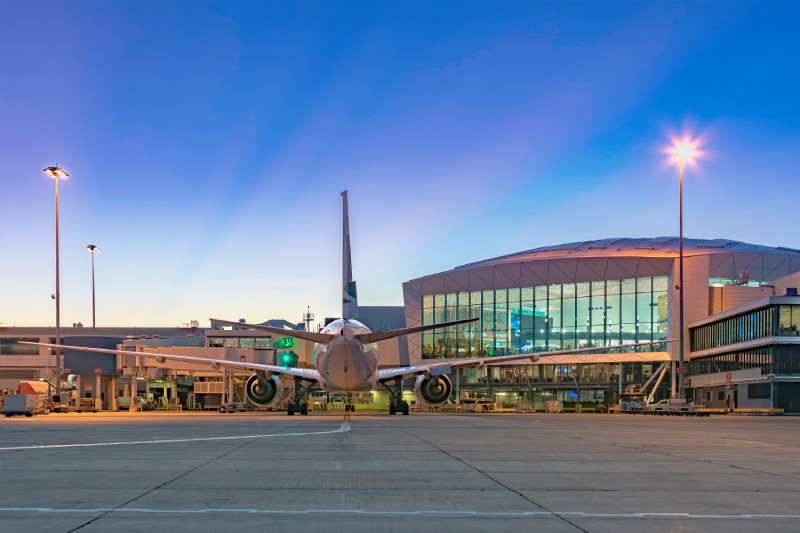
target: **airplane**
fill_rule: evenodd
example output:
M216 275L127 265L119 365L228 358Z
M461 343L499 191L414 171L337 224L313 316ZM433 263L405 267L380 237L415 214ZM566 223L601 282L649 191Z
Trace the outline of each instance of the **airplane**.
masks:
M247 399L257 407L271 407L283 397L283 377L291 377L294 381L294 395L287 407L287 415L308 414L307 394L314 386L330 393L346 393L346 411L353 411L352 393L373 390L380 385L390 393L389 414L409 415L409 405L402 397L404 379L415 377L415 392L418 401L431 406L441 405L451 397L452 383L449 377L454 369L517 361L537 362L541 354L533 353L486 357L449 359L437 362L426 362L404 367L379 369L379 351L378 342L409 334L475 322L478 318L465 319L428 325L373 332L358 320L357 283L353 280L348 211L347 190L341 194L343 203L343 304L342 317L331 322L318 332L286 329L210 318L212 322L285 336L289 335L314 344L313 353L314 369L296 368L168 354L136 352L137 356L152 358L161 363L167 360L208 365L214 369L225 368L251 373L245 388ZM670 340L601 347L595 347L547 352L544 356L585 353L663 343ZM132 355L130 351L28 342L20 342L24 344L108 354Z

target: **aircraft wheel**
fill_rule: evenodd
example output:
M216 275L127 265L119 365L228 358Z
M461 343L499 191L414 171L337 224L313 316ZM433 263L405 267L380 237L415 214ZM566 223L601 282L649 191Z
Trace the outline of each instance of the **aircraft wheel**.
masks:
M405 403L402 411L403 415L408 416L409 414L409 407L408 403Z
M395 415L396 413L396 409L395 404L391 403L390 402L389 409L389 414L391 415Z
M223 406L220 406L219 411L220 413L224 413L228 410Z
M292 416L294 415L294 406L293 404L289 404L287 407L287 415Z
M307 415L308 413L307 403L301 403L300 406L300 414L303 415Z

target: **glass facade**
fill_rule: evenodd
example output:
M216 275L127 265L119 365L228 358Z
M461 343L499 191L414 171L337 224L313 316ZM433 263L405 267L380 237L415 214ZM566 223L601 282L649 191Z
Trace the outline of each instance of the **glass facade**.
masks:
M696 375L736 371L754 368L760 368L763 375L769 374L773 372L773 347L769 346L750 350L739 351L698 358L693 358L687 365L687 375Z
M479 318L478 322L422 333L422 354L424 358L474 357L620 345L666 339L668 282L666 276L626 279L427 295L422 296L422 325L468 318ZM664 350L665 346L654 346L646 350Z
M39 342L40 338L4 338L0 340L0 355L39 355L40 351L39 346L26 345L18 343L21 341L32 342Z
M800 306L796 305L782 305L778 307L778 322L779 326L778 330L778 334L782 336L796 336L800 335Z
M271 338L265 337L208 337L208 347L223 347L238 348L261 349L269 349L271 346Z
M699 351L772 336L800 336L800 305L779 305L766 307L724 319L714 323L692 328L690 333L691 351Z
M690 335L691 351L697 351L757 339L774 335L773 321L774 307L766 307L721 320L717 322L690 329Z

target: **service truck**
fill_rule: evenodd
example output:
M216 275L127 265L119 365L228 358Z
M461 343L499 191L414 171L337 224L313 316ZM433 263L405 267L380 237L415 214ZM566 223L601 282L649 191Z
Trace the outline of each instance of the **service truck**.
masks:
M696 405L688 403L685 399L665 399L655 403L647 405L640 412L645 414L664 415L704 416L708 416L710 413L697 411L704 405Z
M4 413L6 417L21 415L30 417L36 414L41 414L46 412L43 400L41 396L37 394L9 394L5 396L4 407Z

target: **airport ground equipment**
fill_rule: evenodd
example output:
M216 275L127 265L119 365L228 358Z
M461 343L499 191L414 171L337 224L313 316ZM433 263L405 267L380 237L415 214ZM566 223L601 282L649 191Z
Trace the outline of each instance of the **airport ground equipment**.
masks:
M684 399L665 399L654 404L646 405L641 412L642 414L665 415L700 416L709 416L710 413L698 410L706 406L702 405L694 405L689 403Z
M4 407L4 416L9 417L23 415L27 417L31 417L35 414L45 414L50 411L45 406L40 396L36 394L9 394L5 396Z
M79 398L76 407L77 412L91 412L95 413L98 411L96 402L94 398Z
M222 404L219 408L219 412L222 413L245 412L253 409L250 403L244 402L229 402Z

